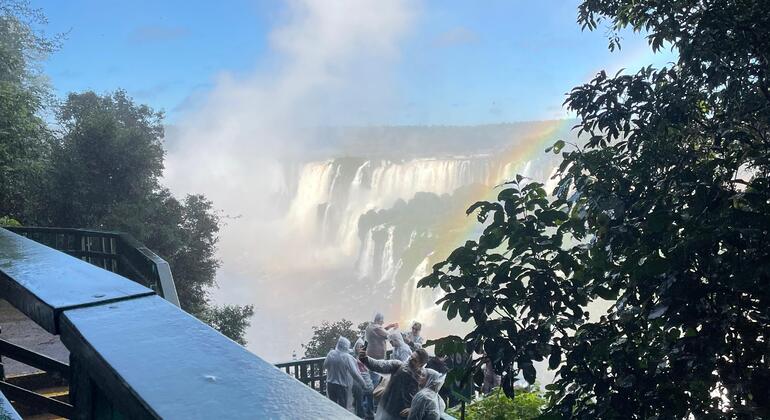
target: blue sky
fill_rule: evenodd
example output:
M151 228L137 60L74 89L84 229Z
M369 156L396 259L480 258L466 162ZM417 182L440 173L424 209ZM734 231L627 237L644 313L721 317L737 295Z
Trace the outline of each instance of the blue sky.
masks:
M390 113L377 113L364 123L382 124L477 124L554 118L566 115L561 106L566 91L604 67L614 71L622 66L635 69L650 63L662 64L671 59L671 54L651 55L641 35L625 34L624 49L619 53L609 53L604 29L583 33L576 23L577 0L520 0L494 1L427 0L407 3L415 14L406 35L399 39L397 57L389 73L397 99ZM281 0L175 1L143 1L50 0L31 2L49 17L49 32L68 32L61 50L51 56L44 66L58 95L90 89L101 93L123 87L138 101L166 111L168 121L173 123L194 98L206 95L221 74L247 75L273 65L277 58L269 35L286 20L287 4ZM348 123L361 123L360 118Z

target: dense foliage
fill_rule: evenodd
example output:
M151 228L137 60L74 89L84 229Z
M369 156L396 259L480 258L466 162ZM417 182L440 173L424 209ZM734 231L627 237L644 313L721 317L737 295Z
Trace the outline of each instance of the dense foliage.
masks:
M32 26L45 24L45 16L38 11L28 8L25 3L0 1L0 139L0 216L33 211L39 204L24 192L37 190L43 166L42 158L46 152L46 142L50 134L40 114L50 96L44 76L39 69L39 62L57 47L57 39L47 37L34 30Z
M223 306L215 306L207 308L201 317L201 319L208 323L223 334L242 345L246 345L245 334L246 330L250 325L249 319L254 315L254 305L246 305L242 306L234 305L225 305Z
M215 286L215 273L220 263L215 256L220 219L211 202L201 195L189 195L180 201L161 185L164 155L163 140L163 114L145 105L136 104L122 89L102 96L93 92L71 93L62 104L54 106L39 63L58 45L58 37L50 38L35 28L45 25L45 17L23 1L0 0L0 223L85 228L124 231L130 233L170 263L182 308L204 320L238 342L245 343L243 333L254 310L249 306L213 306L209 300L209 290ZM56 131L50 128L43 116L57 118Z
M318 326L312 326L313 333L311 338L307 344L302 344L304 351L304 358L325 357L329 351L335 348L339 337L344 337L351 341L351 347L359 337L363 337L364 332L368 323L366 322L358 325L356 329L353 328L353 322L343 318L339 321L334 322L324 321Z
M472 402L465 407L465 420L528 420L537 418L541 413L546 401L537 389L517 391L515 398L510 398L504 394L499 387L491 393ZM456 418L461 418L461 410L459 406L448 410L446 412Z
M468 210L487 226L480 237L457 249L419 284L447 291L441 302L449 317L475 321L475 329L464 338L450 337L439 342L439 347L454 348L460 343L470 350L485 351L502 377L504 390L511 396L516 375L533 383L538 375L532 363L545 360L558 376L549 389L546 414L554 418L770 418L770 83L770 2L742 0L585 0L580 4L578 22L588 29L611 26L610 48L619 47L617 31L627 27L647 32L652 49L671 46L678 52L677 62L663 69L644 68L634 74L600 75L569 93L565 104L578 115L581 144L568 146L561 140L552 149L564 157L556 176L558 184L552 194L520 177L503 187L496 202L478 202ZM593 303L604 301L611 307L606 313L588 315Z

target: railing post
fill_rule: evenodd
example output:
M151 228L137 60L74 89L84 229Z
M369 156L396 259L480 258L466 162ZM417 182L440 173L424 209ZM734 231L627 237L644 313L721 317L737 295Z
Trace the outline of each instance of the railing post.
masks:
M75 412L74 418L80 420L86 420L93 417L92 385L88 376L83 367L83 365L74 354L70 354L70 383L69 392L71 404L74 406Z
M324 371L323 364L318 365L319 375L321 377L320 382L320 392L325 395L326 393L326 374Z
M308 385L308 376L307 371L308 373L307 365L303 363L300 367L300 377L301 377L300 381L307 385Z

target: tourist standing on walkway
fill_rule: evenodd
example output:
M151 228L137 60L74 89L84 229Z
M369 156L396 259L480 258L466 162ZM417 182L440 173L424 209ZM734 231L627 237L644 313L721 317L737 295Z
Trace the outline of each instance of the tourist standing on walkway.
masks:
M412 326L410 331L404 334L404 339L406 343L412 350L416 350L418 348L422 348L424 344L424 338L420 335L422 326L420 322L414 322Z
M324 361L324 367L327 373L326 381L327 395L330 399L347 410L347 405L348 391L354 382L363 388L368 388L371 393L371 383L367 384L359 372L355 358L350 353L350 341L344 337L339 337L336 348L330 351Z
M426 368L420 380L420 390L414 397L408 412L408 420L440 420L442 415L446 409L446 405L439 395L438 392L443 384L445 377L446 376L434 370Z
M358 370L367 386L368 387L362 387L357 384L353 384L353 392L355 412L358 417L370 420L374 418L374 412L373 387L369 370L360 360L356 359ZM354 345L355 354L358 354L363 349L364 341L359 338Z
M373 322L368 325L365 331L365 339L367 344L366 355L374 359L385 359L386 351L386 344L388 337L388 332L387 330L398 327L398 323L392 323L386 326L383 326L384 318L383 314L378 312L375 316ZM381 377L376 373L372 371L371 375L373 383L375 387L379 384Z
M418 382L423 373L423 367L429 359L428 353L423 349L417 349L409 358L407 362L402 362L398 360L378 360L366 356L364 351L359 352L359 358L371 371L391 375L380 400L374 420L397 420L402 419L401 414L411 406L412 398L418 391Z
M401 333L394 331L389 334L388 338L390 343L393 348L390 359L405 362L408 360L412 353L412 351L408 345L405 342Z

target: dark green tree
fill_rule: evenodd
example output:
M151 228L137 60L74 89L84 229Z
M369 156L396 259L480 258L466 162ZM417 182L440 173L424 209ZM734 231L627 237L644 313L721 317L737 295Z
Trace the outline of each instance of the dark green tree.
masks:
M180 298L185 302L184 307L192 313L198 313L203 312L209 303L207 291L216 286L215 280L216 270L220 264L215 254L220 222L220 218L213 208L213 203L201 195L187 195L181 207L181 218L176 225L179 242L182 246L169 255L169 262L176 270L175 275L180 278L178 291Z
M0 223L92 228L129 232L168 261L174 274L182 308L207 321L236 341L243 342L243 333L254 310L249 306L211 307L208 292L215 285L215 273L220 264L215 255L220 219L211 202L201 195L190 195L180 202L161 186L159 179L163 169L163 114L136 103L121 90L103 96L90 92L69 95L64 103L53 112L51 98L45 76L40 67L42 60L58 47L61 36L48 37L40 30L47 22L41 11L30 7L28 1L0 0ZM42 117L45 113L57 115L60 130L55 137Z
M159 178L162 174L164 153L162 142L163 135L162 114L154 111L145 105L136 105L122 90L115 93L101 96L91 92L76 94L71 92L58 114L63 136L53 143L51 162L49 218L54 226L105 228L119 223L126 209L133 210L159 188Z
M644 68L634 74L600 75L569 93L565 104L579 116L580 143L566 148L561 140L552 149L564 155L552 196L541 185L518 177L500 191L497 202L478 202L468 209L487 225L480 237L457 249L419 284L447 291L441 302L449 317L473 321L476 327L465 338L449 337L438 341L437 352L463 347L488 354L503 379L503 389L512 396L515 377L520 374L531 383L537 378L533 362L546 360L558 375L550 390L546 415L552 418L770 418L770 216L770 2L741 0L584 0L579 8L578 22L589 30L607 24L614 34L627 27L646 32L653 50L671 46L679 53L676 62L663 69ZM607 313L589 317L589 304L602 300L612 303ZM620 36L610 35L610 48L619 48Z
M130 233L170 263L182 308L210 324L236 341L245 343L243 335L254 310L249 306L211 306L209 291L216 286L215 275L220 263L215 254L221 220L212 203L201 195L189 195L179 202L160 182L164 160L162 114L145 105L138 105L123 91L119 90L111 94L100 95L90 92L69 95L58 113L62 136L52 143L51 160L45 197L47 213L40 217L50 225L122 231Z
M247 328L250 326L250 319L254 314L254 310L253 305L229 305L215 306L211 305L203 313L201 319L226 336L229 337L240 344L245 346L247 342L244 336Z
M345 319L335 322L323 321L320 326L312 326L313 334L310 340L307 344L301 344L305 351L304 358L325 357L330 350L336 348L337 342L340 336L350 339L351 345L357 340L360 331L353 328L353 322Z
M46 143L50 133L40 115L49 97L48 85L39 67L41 61L58 46L58 37L49 37L33 28L45 23L45 17L39 10L30 8L27 2L1 0L0 5L0 216L10 216L26 221L40 204L34 200L41 194L35 194L40 184L46 160Z

